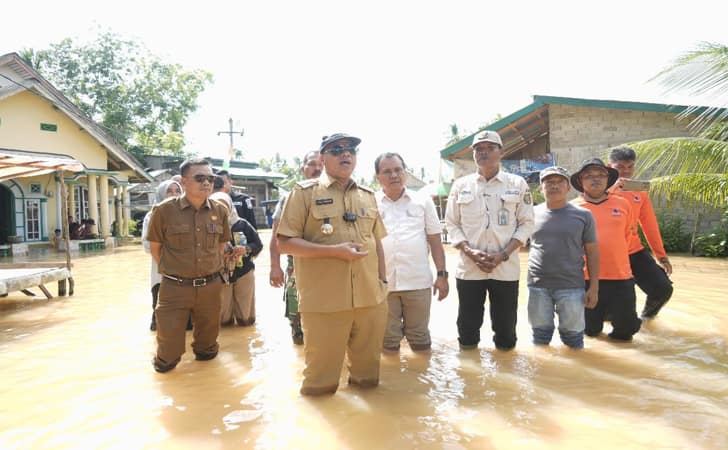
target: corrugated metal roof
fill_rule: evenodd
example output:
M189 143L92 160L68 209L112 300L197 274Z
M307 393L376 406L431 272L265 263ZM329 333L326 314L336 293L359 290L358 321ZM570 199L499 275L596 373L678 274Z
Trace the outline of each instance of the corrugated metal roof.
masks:
M54 154L35 153L4 149L0 149L0 181L4 181L8 179L22 177L41 175L51 173L61 169L65 171L76 172L83 172L85 168L82 163L70 157Z

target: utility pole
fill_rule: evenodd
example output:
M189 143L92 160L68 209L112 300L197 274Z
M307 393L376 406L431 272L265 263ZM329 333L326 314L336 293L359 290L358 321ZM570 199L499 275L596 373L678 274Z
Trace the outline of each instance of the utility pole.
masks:
M232 152L234 148L234 135L239 133L240 137L244 135L244 129L239 131L234 131L233 128L233 120L231 117L229 120L229 130L227 131L219 131L217 134L218 136L222 134L228 134L230 139L230 150L232 154Z

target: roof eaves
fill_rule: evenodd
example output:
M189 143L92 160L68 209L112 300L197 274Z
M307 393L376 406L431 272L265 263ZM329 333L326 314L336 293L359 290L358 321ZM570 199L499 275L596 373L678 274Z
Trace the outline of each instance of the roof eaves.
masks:
M556 104L576 106L616 109L657 112L663 112L680 113L690 109L692 113L700 114L706 110L716 108L712 108L701 106L696 108L691 106L638 102L607 100L587 99L563 97L547 96L534 95L534 102L540 102L544 104Z
M543 106L545 104L539 101L538 101L536 96L534 96L534 102L527 106L487 126L487 129L497 132L509 124L521 118ZM479 131L473 133L457 142L440 151L441 158L446 158L470 146L473 138Z

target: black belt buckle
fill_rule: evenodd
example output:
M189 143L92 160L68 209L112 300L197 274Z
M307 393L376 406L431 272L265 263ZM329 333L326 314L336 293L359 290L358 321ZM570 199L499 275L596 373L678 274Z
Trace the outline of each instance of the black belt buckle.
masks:
M207 279L205 278L199 278L197 279L193 279L192 282L193 287L202 287L206 286L207 282Z

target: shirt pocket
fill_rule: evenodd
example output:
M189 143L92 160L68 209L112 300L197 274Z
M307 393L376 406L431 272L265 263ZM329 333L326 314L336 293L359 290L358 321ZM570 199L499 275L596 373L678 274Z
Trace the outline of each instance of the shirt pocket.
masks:
M309 219L311 224L306 223L304 234L307 234L307 230L310 230L311 234L310 238L306 237L305 239L316 243L331 244L336 243L336 236L339 235L344 226L343 219L343 212L336 204L329 204L317 205L315 204L311 206ZM324 234L322 228L325 223L330 224L333 228L333 233L328 235Z
M460 220L465 232L471 231L478 228L486 222L485 212L481 207L481 202L477 200L475 194L469 191L462 191L457 193L455 201L460 214Z
M181 249L191 247L192 237L189 224L174 224L169 226L168 233L168 242L171 247L175 249Z
M508 219L507 223L501 226L512 226L516 217L517 210L520 203L521 196L519 191L518 193L505 193L500 196L502 208L506 210L508 215ZM496 224L500 225L500 221L496 221Z
M223 232L222 224L218 223L211 223L206 226L206 247L209 249L214 249L217 245L221 243Z
M406 212L408 217L411 218L420 218L424 217L425 213L424 207L421 205L409 205L407 208Z
M367 238L371 237L373 233L374 223L376 219L378 212L378 208L369 208L361 207L357 209L357 219L360 232L363 237Z

